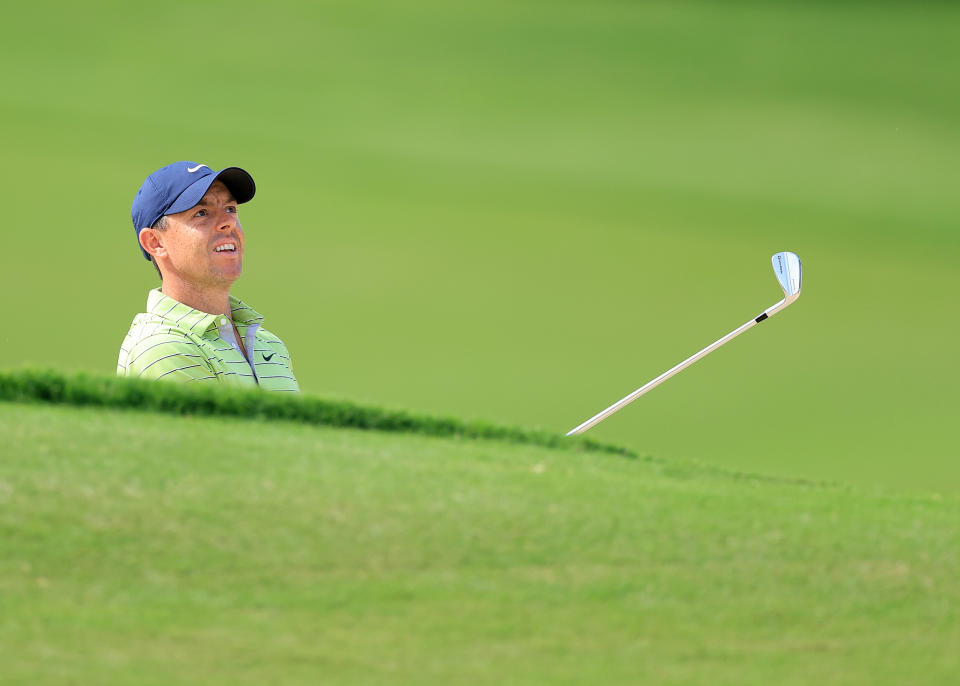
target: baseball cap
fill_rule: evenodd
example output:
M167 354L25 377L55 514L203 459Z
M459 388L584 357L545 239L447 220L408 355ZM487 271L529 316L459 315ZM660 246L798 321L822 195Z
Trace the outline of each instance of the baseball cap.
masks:
M166 166L150 174L139 189L132 203L131 216L137 238L141 229L152 226L160 217L185 211L195 206L215 181L219 180L226 185L238 203L245 203L253 198L256 188L252 175L238 167L229 167L216 171L206 165L190 161L179 161ZM140 247L138 238L138 246L146 259L151 260L150 255Z

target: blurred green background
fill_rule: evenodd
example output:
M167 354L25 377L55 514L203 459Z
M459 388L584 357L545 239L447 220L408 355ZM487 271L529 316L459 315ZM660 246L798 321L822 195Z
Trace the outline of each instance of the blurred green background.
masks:
M3 218L0 287L5 318L0 343L5 368L37 365L113 373L120 341L157 277L137 251L128 212L132 197L148 172L177 159L247 167L258 183L257 199L240 211L248 243L245 274L233 292L259 309L289 346L304 391L384 405L565 431L771 305L781 297L768 260L773 252L792 249L804 260L804 295L795 305L598 426L591 435L662 457L691 458L741 469L909 489L960 491L956 425L960 371L956 362L960 128L960 8L948 3L446 2L171 2L138 6L94 0L86 4L38 2L8 10L0 29Z

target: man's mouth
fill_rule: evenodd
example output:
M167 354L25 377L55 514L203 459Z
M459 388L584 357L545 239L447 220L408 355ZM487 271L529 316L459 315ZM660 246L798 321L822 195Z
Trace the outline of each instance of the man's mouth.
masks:
M231 243L225 243L218 246L214 249L214 252L221 252L236 253L237 249L236 243L229 242Z

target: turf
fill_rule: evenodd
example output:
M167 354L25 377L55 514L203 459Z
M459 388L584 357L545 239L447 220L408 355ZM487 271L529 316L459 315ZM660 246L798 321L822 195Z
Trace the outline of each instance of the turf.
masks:
M0 412L0 598L0 656L4 684L502 684L656 683L661 684L954 684L959 667L960 501L738 475L683 462L656 461L508 443L445 439L236 418L187 417L147 412L2 403Z
M5 191L0 289L5 294L0 349L4 369L29 365L109 373L130 320L156 282L153 270L138 254L127 215L131 199L146 173L177 158L248 167L258 182L258 197L240 212L249 238L244 277L235 288L289 344L303 389L359 402L563 432L774 303L780 295L767 261L774 251L794 250L806 264L804 295L795 305L593 430L598 438L665 457L696 458L733 468L929 491L960 489L955 433L960 366L948 363L960 330L954 304L960 249L956 228L960 50L960 6L941 2L706 2L539 1L209 2L171 0L158 9L105 0L57 1L11 6L0 23L0 124L5 132L0 182Z
M51 369L0 373L0 401L29 402L137 410L151 410L176 415L199 416L220 416L261 419L279 419L310 424L471 439L499 440L569 450L589 450L635 457L635 453L624 448L581 437L567 437L545 431L502 426L481 422L466 422L450 417L438 417L360 405L346 401L296 394L290 396L253 390L164 383L111 376L96 376L84 374L64 374Z

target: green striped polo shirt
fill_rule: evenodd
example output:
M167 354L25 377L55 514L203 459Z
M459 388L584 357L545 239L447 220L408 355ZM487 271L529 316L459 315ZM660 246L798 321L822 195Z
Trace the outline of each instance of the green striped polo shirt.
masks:
M136 315L120 349L117 371L119 376L187 382L218 383L234 386L259 387L265 390L295 392L299 390L287 348L279 338L262 327L263 316L233 296L229 297L233 321L243 341L236 340L230 318L223 315L206 313L174 300L155 288L148 293L147 312Z

